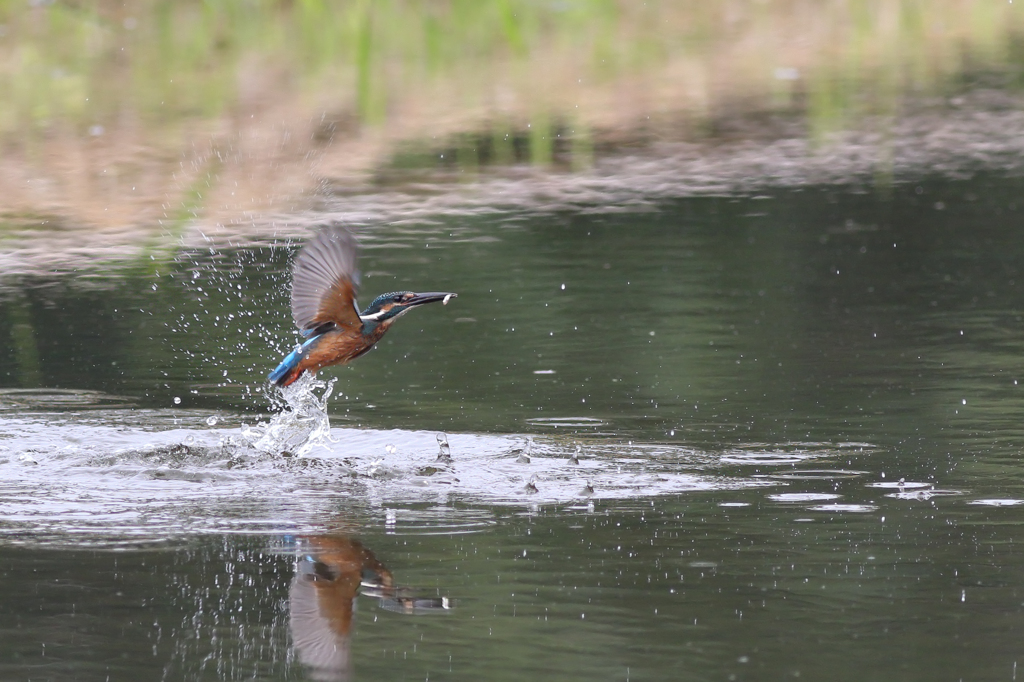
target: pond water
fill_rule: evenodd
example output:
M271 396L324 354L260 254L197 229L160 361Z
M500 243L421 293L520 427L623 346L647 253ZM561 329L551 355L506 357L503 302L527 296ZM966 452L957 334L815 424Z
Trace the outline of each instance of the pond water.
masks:
M682 200L636 210L439 216L419 224L373 225L360 230L363 299L396 289L456 291L459 298L406 315L372 353L345 368L328 370L282 397L264 384L266 374L296 341L288 309L288 267L298 243L288 238L182 249L94 275L30 275L2 280L0 322L0 678L29 680L246 679L603 679L616 680L797 679L1015 679L1022 658L1024 495L1020 421L1024 242L1019 226L1021 180L982 175L970 180L927 180L880 190L830 187Z

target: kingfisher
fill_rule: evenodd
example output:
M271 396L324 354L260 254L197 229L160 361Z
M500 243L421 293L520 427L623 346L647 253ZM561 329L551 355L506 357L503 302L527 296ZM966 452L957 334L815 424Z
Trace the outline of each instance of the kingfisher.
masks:
M384 335L396 319L415 307L441 300L444 304L458 295L450 292L418 293L407 291L385 293L375 298L365 310L358 312L355 301L359 283L359 273L356 266L357 246L355 238L344 226L334 224L321 231L301 248L294 263L291 290L291 309L293 318L301 334L308 339L288 355L268 377L271 382L281 387L291 385L305 372L312 374L324 367L348 363L371 349Z

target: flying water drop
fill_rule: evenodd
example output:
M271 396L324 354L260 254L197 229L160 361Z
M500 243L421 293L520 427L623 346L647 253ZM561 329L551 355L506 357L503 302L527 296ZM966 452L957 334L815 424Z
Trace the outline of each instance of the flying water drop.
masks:
M582 446L579 442L575 442L575 451L569 456L568 463L572 465L579 465L579 459L582 452Z
M533 437L528 438L526 447L522 450L517 459L517 463L525 464L529 464L531 462L531 458L533 445Z
M451 455L450 447L445 433L442 432L435 435L439 446L439 453L435 462L450 463L454 460Z

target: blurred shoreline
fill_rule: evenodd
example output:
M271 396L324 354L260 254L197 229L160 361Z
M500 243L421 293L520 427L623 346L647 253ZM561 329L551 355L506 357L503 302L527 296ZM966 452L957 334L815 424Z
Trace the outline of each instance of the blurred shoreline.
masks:
M810 0L633 3L584 0L546 3L512 0L490 3L386 2L141 2L128 5L101 0L73 5L47 2L0 5L0 90L9 93L0 103L0 217L57 219L67 226L177 232L194 220L208 225L260 221L317 206L323 193L380 194L392 186L447 179L476 185L495 175L564 180L606 174L623 158L730 157L739 144L804 139L810 147L825 149L835 136L861 130L901 136L923 106L938 100L957 121L957 101L973 90L1002 90L1015 102L1022 66L1018 53L1024 26L1020 6L955 0L863 0L839 3Z
M84 228L62 217L13 217L5 223L0 264L5 279L73 272L101 279L106 269L138 265L153 269L180 250L303 239L308 230L327 220L341 220L363 230L372 243L372 225L382 223L415 223L428 235L440 215L462 218L501 216L505 221L538 212L572 211L578 213L656 210L662 202L701 196L749 196L757 193L806 188L847 187L886 196L895 185L931 179L966 179L980 172L1014 176L1024 171L1024 99L1001 91L981 90L949 100L920 101L916 111L898 118L867 118L860 129L831 133L816 143L808 139L799 123L790 119L734 121L731 137L696 143L653 141L594 159L588 168L577 170L525 165L477 169L470 175L460 168L394 172L386 182L368 183L354 191L348 186L323 183L314 192L297 192L285 206L221 220L226 214L194 215L176 225L159 222Z
M648 209L668 199L826 185L857 185L886 192L893 184L931 175L958 177L981 171L1018 173L1024 156L1024 62L1020 58L1024 21L1019 5L952 1L867 0L839 3L810 0L633 3L590 0L545 4L516 0L491 3L143 2L127 5L104 1L71 5L44 2L0 6L0 90L11 94L0 101L0 269L6 278L72 271L99 274L112 265L162 260L179 249L218 243L299 238L320 220L343 219L354 225L401 221L424 223L440 214L487 215L502 211L614 211Z

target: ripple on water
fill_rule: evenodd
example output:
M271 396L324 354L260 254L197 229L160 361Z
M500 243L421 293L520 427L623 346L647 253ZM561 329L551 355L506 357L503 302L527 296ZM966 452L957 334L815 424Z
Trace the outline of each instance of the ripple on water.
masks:
M801 492L795 493L781 493L768 495L766 498L772 501L784 503L801 503L823 501L839 499L842 495L827 493Z
M560 418L528 418L524 422L534 425L555 428L596 428L605 425L605 421L600 419L587 417L564 417Z
M987 498L983 499L978 499L968 502L968 504L981 506L1000 507L1006 507L1024 505L1024 500L1011 498Z
M772 478L792 480L831 480L855 478L859 476L867 475L867 471L841 469L809 469L807 470L799 470L771 475Z
M377 523L386 509L385 528L396 533L472 533L489 526L496 507L536 510L545 505L592 511L596 501L639 500L694 491L714 492L774 485L754 475L723 470L721 454L673 444L635 442L587 433L585 437L558 430L543 435L449 434L440 440L434 431L381 430L331 427L324 409L330 384L298 381L277 414L255 425L241 425L237 416L221 415L211 425L209 415L172 408L160 411L117 408L99 394L72 392L49 398L40 392L16 393L17 400L51 408L8 412L0 445L0 543L27 537L92 537L129 538L136 544L202 533L267 533L312 532L341 523ZM761 459L825 457L831 453L822 444L787 444L776 450L762 444L736 450ZM601 420L574 418L565 420L533 420L550 425L602 425ZM738 507L749 503L726 500L722 505ZM439 455L439 443L446 443L449 456Z
M720 461L724 464L763 465L776 466L797 464L810 459L812 455L778 452L738 452L723 454Z
M953 490L927 489L914 490L902 491L886 494L884 497L905 500L915 500L924 501L929 500L935 497L964 495L963 491Z
M195 428L153 429L139 413L113 415L108 423L92 412L66 412L58 424L48 412L5 416L6 439L0 440L0 519L5 527L0 543L35 538L41 542L78 541L82 537L106 536L115 544L128 537L134 546L202 533L265 533L310 532L357 517L377 524L381 509L392 510L389 532L475 532L487 526L496 505L529 508L553 504L591 510L595 501L635 499L693 491L735 490L764 482L715 473L713 455L690 448L593 439L583 443L555 434L534 437L529 463L519 462L525 436L451 434L447 437L451 458L440 461L436 432L335 428L320 432L318 444L304 456L297 455L289 425L267 423L247 428L210 428L199 415L189 421Z
M476 533L495 525L497 521L492 511L485 509L459 509L439 506L425 509L415 508L388 509L386 515L386 532L402 535L442 535Z
M132 407L135 401L131 398L94 391L48 388L0 388L0 413L53 412L114 409L122 409Z
M0 389L0 412L31 410L78 410L94 408L127 407L133 405L134 401L129 398L110 395L95 391L51 389Z
M835 503L831 504L814 505L806 507L807 510L812 511L839 513L869 513L877 510L879 506L870 504L843 504Z
M826 443L816 442L792 442L779 445L763 444L749 444L735 449L722 454L721 459L722 464L756 465L775 466L800 464L806 462L835 456L841 453L836 448L842 448L851 444L841 444L837 446ZM865 444L855 444L858 448Z

